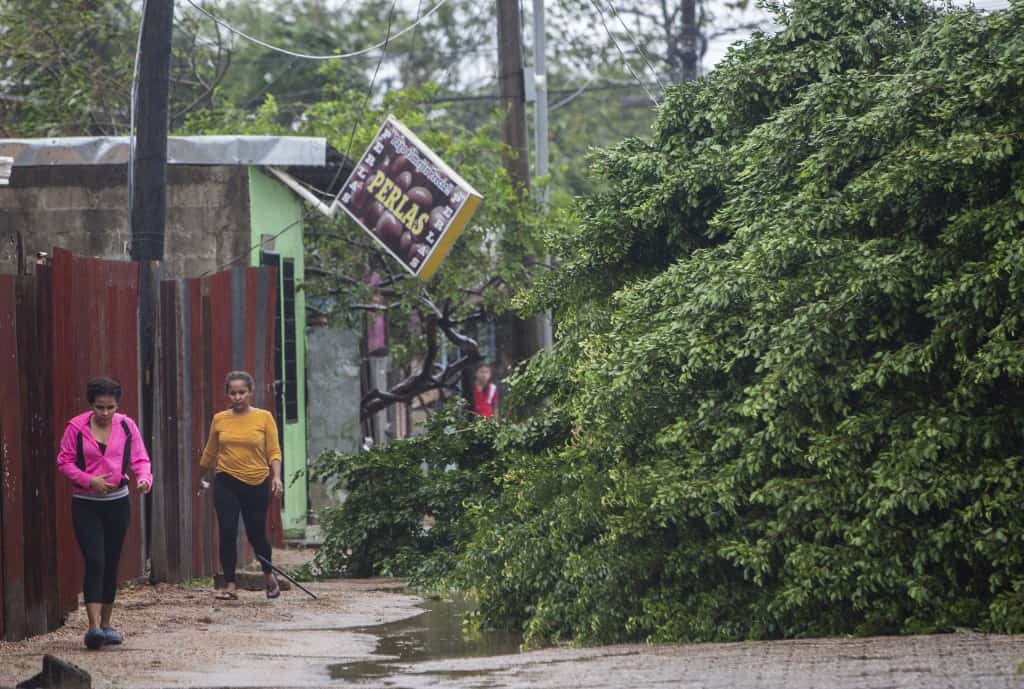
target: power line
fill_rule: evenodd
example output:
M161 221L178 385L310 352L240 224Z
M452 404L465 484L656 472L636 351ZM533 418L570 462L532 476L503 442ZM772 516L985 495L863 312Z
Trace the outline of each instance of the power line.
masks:
M381 45L382 51L373 74L358 115L354 120L345 154L328 188L333 188L344 169L345 160L351 160L351 149L359 122L365 114L369 101L372 96L374 86L389 43L392 38L391 31L393 24L394 15L398 0L393 0L388 17L388 22L385 40ZM250 256L252 252L264 244L267 238L262 238L259 242L251 246L247 251L206 273L204 275L222 270ZM288 224L272 236L270 240L275 240L293 227L304 224L310 212L308 207L299 219Z
M294 227L303 223L306 219L305 212L302 217L286 225L280 230L269 238L265 236L257 243L253 245L243 253L218 266L203 273L200 277L204 277L212 273L218 272L239 262L240 261L249 257L253 251L261 247L269 240L275 240L286 232Z
M662 83L653 65L645 52L640 46L634 34L629 28L618 12L611 0L608 0L608 6L619 21L633 45L641 56L649 69L652 75L658 84L660 90L663 94L666 88Z
M327 190L334 188L344 168L344 159L352 160L351 150L358 127L359 122L367 111L369 103L377 77L387 51L388 46L391 39L391 30L393 25L394 15L398 0L393 0L388 17L388 22L386 34L381 53L372 76L360 110L359 117L355 118L346 149L345 155ZM435 8L440 7L440 2ZM418 18L416 23L420 23Z
M440 0L432 8L413 23L393 35L386 37L384 41L360 50L347 53L324 55L314 55L295 52L274 45L241 31L199 5L193 0L187 0L193 7L230 32L235 34L248 41L273 51L301 59L322 60L346 59L361 56L381 48L385 48L389 42L407 33L431 16L449 0Z
M659 105L657 100L636 73L630 64L618 41L610 30L607 24L604 12L598 4L596 0L590 0L591 4L598 12L602 24L608 36L611 40L620 54L627 69L636 82L640 84L654 105Z
M592 79L586 82L575 91L556 103L550 106L549 111L554 111L570 103L578 97L583 94L592 83Z
M549 96L572 96L572 99L589 92L624 90L633 90L644 87L645 83L637 84L632 81L610 82L594 85L595 78L591 78L581 86L548 90ZM417 101L415 105L433 105L449 103L497 101L503 98L497 94L474 94L468 95L443 96L431 99ZM314 101L300 101L290 102L285 99L320 93L322 89L308 89L301 91L280 94L276 96L283 101L282 107L309 107ZM648 81L647 86L657 86ZM559 105L566 105L560 101Z

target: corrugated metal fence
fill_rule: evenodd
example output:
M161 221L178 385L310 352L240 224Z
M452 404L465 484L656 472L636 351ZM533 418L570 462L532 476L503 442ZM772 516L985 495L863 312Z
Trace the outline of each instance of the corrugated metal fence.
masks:
M275 411L273 346L276 324L277 274L273 269L242 268L204 278L163 282L161 290L161 332L158 359L161 363L160 394L163 421L155 482L163 489L154 491L152 555L152 577L158 581L179 581L214 573L218 550L211 492L198 496L200 477L199 463L213 413L226 408L224 377L229 370L241 369L251 372L257 379L255 405ZM268 519L272 544L281 545L283 541L279 499L273 499ZM243 556L250 559L253 553L245 546Z
M55 629L77 604L81 583L81 560L70 522L70 485L55 469L55 455L67 419L88 408L84 384L94 375L111 375L123 383L122 411L138 419L138 268L136 264L78 257L56 249L51 266L39 266L35 276L0 275L0 515L0 638L13 640ZM199 460L213 412L224 408L223 375L233 367L252 371L260 384L256 404L273 410L273 340L276 324L277 275L272 269L242 268L201 279L170 281L162 284L158 352L159 427L151 450L156 484L152 497L149 553L154 580L175 581L214 573L217 547L210 495L198 496ZM142 576L146 560L142 502L133 491L133 523L126 542L119 574L122 581ZM281 543L280 510L271 509L270 525L275 542Z

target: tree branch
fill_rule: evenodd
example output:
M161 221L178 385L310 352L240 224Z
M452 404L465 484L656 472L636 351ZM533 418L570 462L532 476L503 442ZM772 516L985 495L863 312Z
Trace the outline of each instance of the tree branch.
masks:
M361 400L361 416L364 420L396 403L406 403L426 392L437 389L458 389L457 384L464 372L482 359L477 341L456 330L458 323L452 317L456 308L449 300L442 310L428 295L423 295L420 300L423 309L429 313L426 320L427 351L417 371L386 391L373 388ZM439 328L448 341L457 347L462 355L455 361L442 368L435 363L439 349L438 344L438 332ZM435 372L435 368L441 368L440 372Z

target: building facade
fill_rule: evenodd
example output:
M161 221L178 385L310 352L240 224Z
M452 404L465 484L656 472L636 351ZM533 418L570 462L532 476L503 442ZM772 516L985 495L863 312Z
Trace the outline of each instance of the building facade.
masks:
M285 492L282 519L287 537L304 538L309 506L307 478L306 307L301 285L305 268L303 204L296 194L264 170L270 167L312 169L325 166L326 141L299 137L238 137L172 137L169 143L165 260L161 263L161 279L199 277L242 265L278 267L278 330L275 347L277 410L283 451ZM75 138L36 140L0 140L0 155L15 159L9 186L0 186L0 273L28 272L38 254L62 247L79 255L128 261L130 236L127 179L127 138Z

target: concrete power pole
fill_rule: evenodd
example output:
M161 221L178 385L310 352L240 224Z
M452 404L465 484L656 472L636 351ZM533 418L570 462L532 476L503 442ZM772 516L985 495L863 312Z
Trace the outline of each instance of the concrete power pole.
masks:
M154 445L157 416L154 410L157 401L156 382L157 314L160 273L159 267L164 255L166 211L167 150L169 119L169 82L174 4L172 0L147 0L144 4L135 78L133 116L137 129L133 143L129 174L129 202L131 237L130 257L140 265L139 304L139 356L142 370L140 396L142 431L147 446L156 458L158 453ZM151 519L146 518L144 539L147 557L149 553ZM147 517L151 502L147 499Z
M147 0L144 4L136 74L134 116L137 132L129 180L131 237L131 258L139 262L162 261L164 257L166 211L167 148L169 120L169 80L174 4L173 0Z
M504 167L521 195L528 194L530 184L527 143L522 35L519 0L497 0L498 52L498 72L501 101L505 114L503 138L508 149L504 155ZM528 358L545 346L543 317L532 317L516 328L515 359L522 360Z

